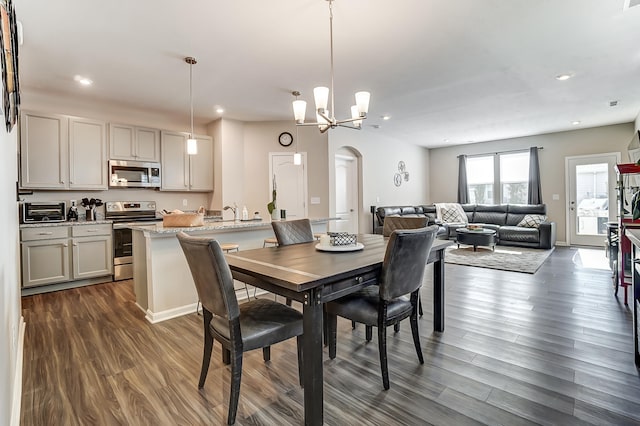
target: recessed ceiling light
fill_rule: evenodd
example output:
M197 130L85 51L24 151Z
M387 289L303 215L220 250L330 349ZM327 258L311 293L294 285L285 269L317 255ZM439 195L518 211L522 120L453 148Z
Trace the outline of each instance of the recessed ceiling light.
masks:
M555 76L556 80L561 81L565 81L573 77L573 74L560 74Z
M81 75L76 75L74 78L74 80L82 85L87 86L89 86L93 84L93 81L90 79L85 77L79 76Z
M387 119L388 121L391 117L388 115L383 115L381 118L386 121Z
M574 121L573 120L571 124L573 125L577 125L581 124L581 121L577 120Z
M224 113L224 109L220 107L219 107L217 108L216 109L216 113L220 114Z
M450 140L446 138L443 140L443 142L448 143Z

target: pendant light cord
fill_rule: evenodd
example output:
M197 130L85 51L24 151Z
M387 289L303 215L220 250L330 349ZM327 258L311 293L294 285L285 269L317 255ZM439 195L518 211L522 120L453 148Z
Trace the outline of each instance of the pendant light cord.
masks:
M334 91L334 59L333 36L333 11L332 6L333 0L329 0L330 24L330 52L331 82L331 108L330 117L332 121L335 121Z
M189 62L190 66L189 68L190 70L190 82L189 86L190 94L190 117L191 133L190 137L193 138L194 129L193 124L193 101L192 80L192 69L194 60Z

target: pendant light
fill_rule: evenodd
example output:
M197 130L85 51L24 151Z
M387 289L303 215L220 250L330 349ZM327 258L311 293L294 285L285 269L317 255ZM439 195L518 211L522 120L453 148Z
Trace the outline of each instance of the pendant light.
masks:
M193 100L192 77L192 69L193 65L197 63L196 59L193 57L186 57L185 62L189 64L190 77L189 80L190 102L190 119L191 131L187 140L187 155L197 155L197 141L194 136L193 115Z
M335 118L334 91L334 58L333 35L333 0L327 0L329 4L330 44L330 87L318 87L314 88L314 97L316 109L316 122L305 123L306 107L306 101L296 99L293 103L293 109L295 121L297 126L318 126L321 133L339 126L358 130L362 128L362 121L367 118L370 97L370 93L365 91L355 92L355 104L350 108L351 118L339 119ZM330 96L330 111L328 108L329 94Z
M298 141L299 137L298 126L296 126L295 152L293 158L293 164L297 166L301 165L302 163L302 159L301 155L298 151ZM300 92L298 91L293 91L292 94L297 99L294 102L294 105L297 100L298 96L300 96Z

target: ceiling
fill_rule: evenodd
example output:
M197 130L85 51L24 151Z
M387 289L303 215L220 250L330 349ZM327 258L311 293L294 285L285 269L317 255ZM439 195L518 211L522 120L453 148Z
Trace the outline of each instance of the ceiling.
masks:
M380 132L409 143L431 147L501 139L634 121L640 110L640 6L623 10L624 0L401 0L335 0L334 7L335 83L336 118L348 118L355 91L371 91L370 111L363 131ZM19 51L21 89L24 94L39 93L69 97L184 117L186 130L189 124L189 68L183 57L194 56L198 62L193 68L194 111L196 123L202 125L220 117L215 107L224 107L223 117L246 121L292 120L291 91L298 90L308 102L307 117L313 116L313 87L330 83L328 2L324 0L190 0L182 2L163 0L64 0L14 0L18 20L22 22L24 42ZM73 79L77 74L91 79L95 84L83 88ZM558 74L574 75L567 81L555 80Z

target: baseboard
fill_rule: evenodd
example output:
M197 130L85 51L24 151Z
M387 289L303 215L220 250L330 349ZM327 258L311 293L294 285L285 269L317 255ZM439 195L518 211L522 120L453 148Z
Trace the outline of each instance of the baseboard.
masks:
M26 324L22 315L20 318L18 336L16 360L15 374L14 379L12 407L11 416L11 426L19 426L20 424L21 401L22 395L22 385L24 349L24 339Z
M157 312L153 312L147 309L145 318L151 323L153 324L196 312L197 303L194 303L163 311Z
M566 243L568 242L562 241L556 241L555 244L557 246L568 246L570 245Z

